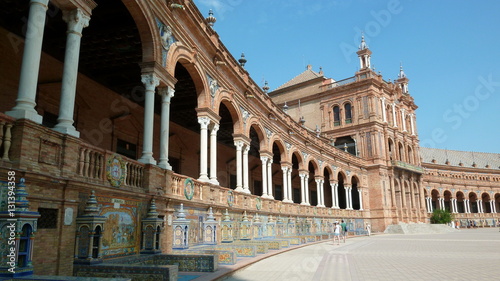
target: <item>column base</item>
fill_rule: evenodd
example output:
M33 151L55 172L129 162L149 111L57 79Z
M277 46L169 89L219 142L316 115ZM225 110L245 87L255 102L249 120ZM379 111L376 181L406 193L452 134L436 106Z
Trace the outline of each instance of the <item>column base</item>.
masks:
M260 198L270 199L268 194L264 194L260 196L262 197Z
M243 188L241 186L237 186L235 189L235 191L240 192L244 192Z
M317 205L317 207L327 207L324 205Z
M172 170L172 166L167 162L169 161L165 161L160 159L160 161L158 165L161 168L168 170Z
M34 110L14 109L14 110L6 112L6 115L13 117L17 119L28 119L36 123L41 124L42 124L43 117L40 115Z
M244 189L244 191L243 192L247 194L251 194L251 191L248 189Z
M213 178L212 177L209 181L209 183L216 185L220 185L220 184L217 179Z
M293 201L289 199L285 199L281 202L288 203L293 203Z
M269 194L267 198L273 200L274 200L274 196L270 195Z
M210 182L210 179L206 176L208 175L200 175L200 178L199 176L198 181L205 182Z
M306 206L309 205L305 202L301 202L300 205L304 205Z
M139 160L138 158L138 162L144 163L145 164L149 164L156 165L157 162L156 161L152 156L147 155L143 155Z
M72 125L68 127L64 126L60 126L56 125L53 129L58 132L69 135L73 136L77 138L81 137L80 136L80 132L77 131Z

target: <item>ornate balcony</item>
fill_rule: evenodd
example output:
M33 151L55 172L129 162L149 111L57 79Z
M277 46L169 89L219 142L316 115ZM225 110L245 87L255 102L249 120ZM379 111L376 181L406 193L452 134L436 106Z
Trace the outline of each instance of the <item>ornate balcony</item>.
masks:
M422 174L424 173L424 168L411 164L402 161L396 160L392 160L391 162L393 166L398 168L406 170L412 172Z

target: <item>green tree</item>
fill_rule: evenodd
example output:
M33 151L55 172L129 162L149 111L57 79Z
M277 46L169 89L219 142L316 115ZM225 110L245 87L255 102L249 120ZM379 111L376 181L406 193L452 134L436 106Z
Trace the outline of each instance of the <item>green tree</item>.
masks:
M434 210L432 215L430 219L432 225L433 224L445 224L449 223L454 220L454 218L452 214L447 210L438 209Z

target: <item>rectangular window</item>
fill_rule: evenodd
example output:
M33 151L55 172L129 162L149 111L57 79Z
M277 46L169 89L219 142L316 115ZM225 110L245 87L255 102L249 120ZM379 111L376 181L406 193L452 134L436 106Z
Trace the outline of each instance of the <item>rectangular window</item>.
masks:
M41 216L38 220L38 228L43 229L53 229L57 228L58 209L40 208L38 208L38 212L39 212Z

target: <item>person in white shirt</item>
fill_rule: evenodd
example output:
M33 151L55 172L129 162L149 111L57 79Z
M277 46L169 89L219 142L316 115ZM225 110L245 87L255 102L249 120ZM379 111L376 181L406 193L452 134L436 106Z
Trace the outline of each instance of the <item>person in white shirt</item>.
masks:
M334 245L336 238L338 242L337 245L340 245L340 237L342 230L342 228L338 222L339 221L335 221L334 232L333 243Z

